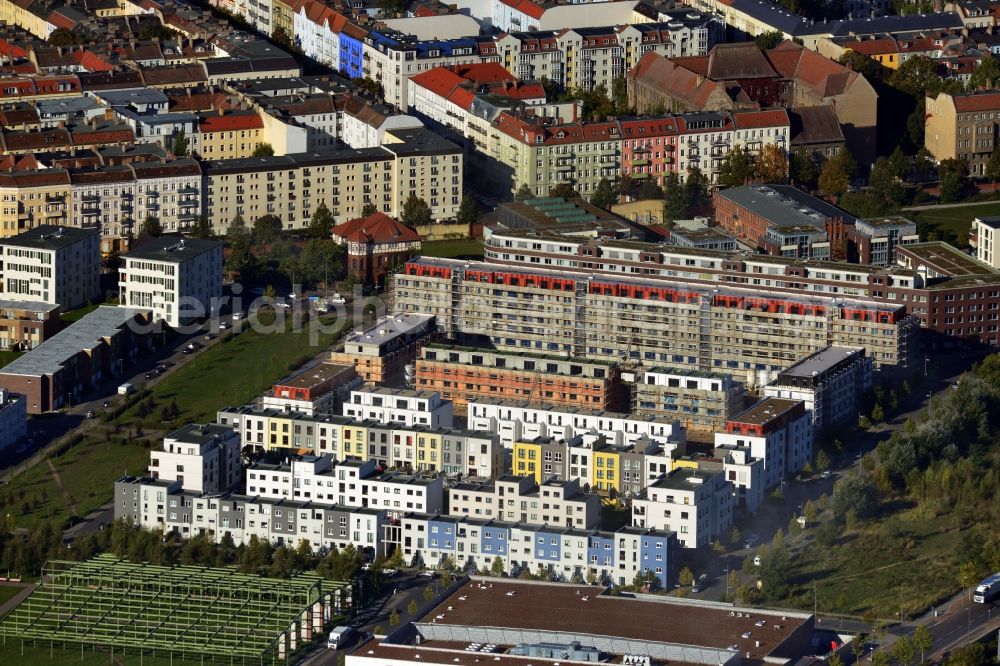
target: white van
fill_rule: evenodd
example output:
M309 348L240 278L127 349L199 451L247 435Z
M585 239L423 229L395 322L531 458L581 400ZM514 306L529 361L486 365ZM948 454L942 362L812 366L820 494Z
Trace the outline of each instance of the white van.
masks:
M131 383L124 383L118 387L117 392L120 395L128 395L136 392L136 387Z

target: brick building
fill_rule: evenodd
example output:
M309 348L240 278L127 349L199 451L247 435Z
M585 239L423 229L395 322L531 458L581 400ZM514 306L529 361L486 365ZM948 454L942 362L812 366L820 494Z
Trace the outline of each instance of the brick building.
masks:
M58 332L60 325L59 315L60 309L57 304L25 301L0 300L0 350L30 350Z
M467 347L433 344L424 347L416 364L416 388L440 392L443 398L452 401L456 410L463 414L469 401L485 398L543 402L552 405L579 406L596 410L623 411L623 393L618 366L610 361L569 358L561 356L515 352L502 352L486 348Z
M421 237L414 229L401 223L381 212L376 212L368 217L354 219L334 227L332 233L334 242L346 246L347 254L347 268L350 276L366 285L376 284L389 272L404 262L420 249Z
M417 314L413 312L405 312L380 319L369 329L358 331L345 337L342 351L331 353L332 363L352 365L364 381L378 384L387 383L399 383L404 381L406 365L413 363L422 344L433 339L437 331L436 318L431 315Z

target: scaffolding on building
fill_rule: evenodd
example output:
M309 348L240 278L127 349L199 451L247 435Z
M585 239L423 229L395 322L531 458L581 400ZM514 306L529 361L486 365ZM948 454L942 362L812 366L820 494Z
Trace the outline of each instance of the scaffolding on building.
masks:
M318 576L300 575L288 580L241 574L234 567L164 566L131 563L106 553L84 562L50 561L44 566L40 586L0 622L0 634L5 644L10 638L62 647L89 646L154 655L218 659L250 659L250 663L261 663L284 659L321 632L350 589L350 584L322 580Z

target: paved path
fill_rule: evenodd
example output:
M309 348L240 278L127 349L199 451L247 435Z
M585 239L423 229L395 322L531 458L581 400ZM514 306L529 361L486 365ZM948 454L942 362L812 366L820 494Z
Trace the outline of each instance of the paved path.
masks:
M959 208L975 206L980 206L988 204L1000 204L1000 202L994 201L979 201L975 202L967 202L943 204L927 204L914 206L910 206L901 208L901 211L918 211L936 209L944 209Z
M51 458L45 458L46 462L49 469L58 488L64 497L68 507L71 511L71 515L78 515L78 510L72 497L65 488L59 475L52 462Z
M0 582L0 587L19 587L23 589L13 597L0 605L0 617L4 616L18 605L37 588L37 583L22 583Z

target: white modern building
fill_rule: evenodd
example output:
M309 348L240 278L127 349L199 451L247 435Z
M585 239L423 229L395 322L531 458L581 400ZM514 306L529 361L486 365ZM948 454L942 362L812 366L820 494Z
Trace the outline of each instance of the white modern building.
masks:
M439 476L420 477L392 472L378 474L374 461L336 461L330 456L309 456L290 458L279 464L257 463L246 471L246 493L272 499L286 499L324 504L384 509L393 519L413 511L437 513L443 510L444 496L442 481Z
M448 489L448 516L467 517L568 527L580 529L589 529L600 527L601 501L598 495L582 491L578 482L548 479L539 484L532 477L505 475L494 480L485 482L460 483Z
M12 446L27 434L27 397L22 394L13 393L5 389L0 389L0 452Z
M739 508L750 514L755 514L764 499L764 460L753 458L748 450L731 445L720 445L715 448L714 455L716 459L721 461L721 467L726 479L733 485L735 508Z
M27 301L58 304L65 311L85 305L100 295L100 244L98 230L42 225L2 240L2 262L3 298L16 301Z
M866 356L864 348L830 346L809 356L783 371L769 384L763 387L763 396L804 402L805 410L811 411L813 426L817 431L847 423L854 423L857 419L862 398L873 385L873 360Z
M685 548L696 548L710 545L715 539L725 535L732 525L733 511L733 487L723 473L687 468L679 468L647 487L645 496L632 500L632 526L677 532L678 539Z
M370 419L383 423L399 423L410 426L415 425L422 425L434 428L451 428L453 424L453 414L452 403L441 399L440 394L434 391L408 390L378 387L370 389L352 391L349 400L342 405L343 415L358 420Z
M730 446L749 451L750 457L763 460L764 466L763 487L766 491L778 485L786 476L798 472L811 460L814 428L811 414L802 401L768 397L734 418L727 424L726 432L716 433L714 439L715 447Z
M978 217L973 220L969 234L970 242L974 249L976 258L981 262L995 269L1000 269L1000 217Z
M179 481L185 490L203 493L218 493L226 491L237 485L241 480L240 443L239 435L230 428L212 424L201 425L190 424L164 437L162 449L151 454L149 469L149 477L169 481Z
M124 256L124 265L120 270L120 304L153 309L154 318L176 328L190 321L213 314L213 303L222 295L222 242L165 235L141 243Z
M685 431L678 422L650 417L640 417L624 413L599 411L580 408L561 408L540 403L518 402L488 399L482 399L468 402L468 428L499 434L504 447L511 448L514 442L541 437L555 438L568 440L577 435L592 433L602 434L607 443L614 446L632 445L644 438L661 444L671 449L686 442Z

